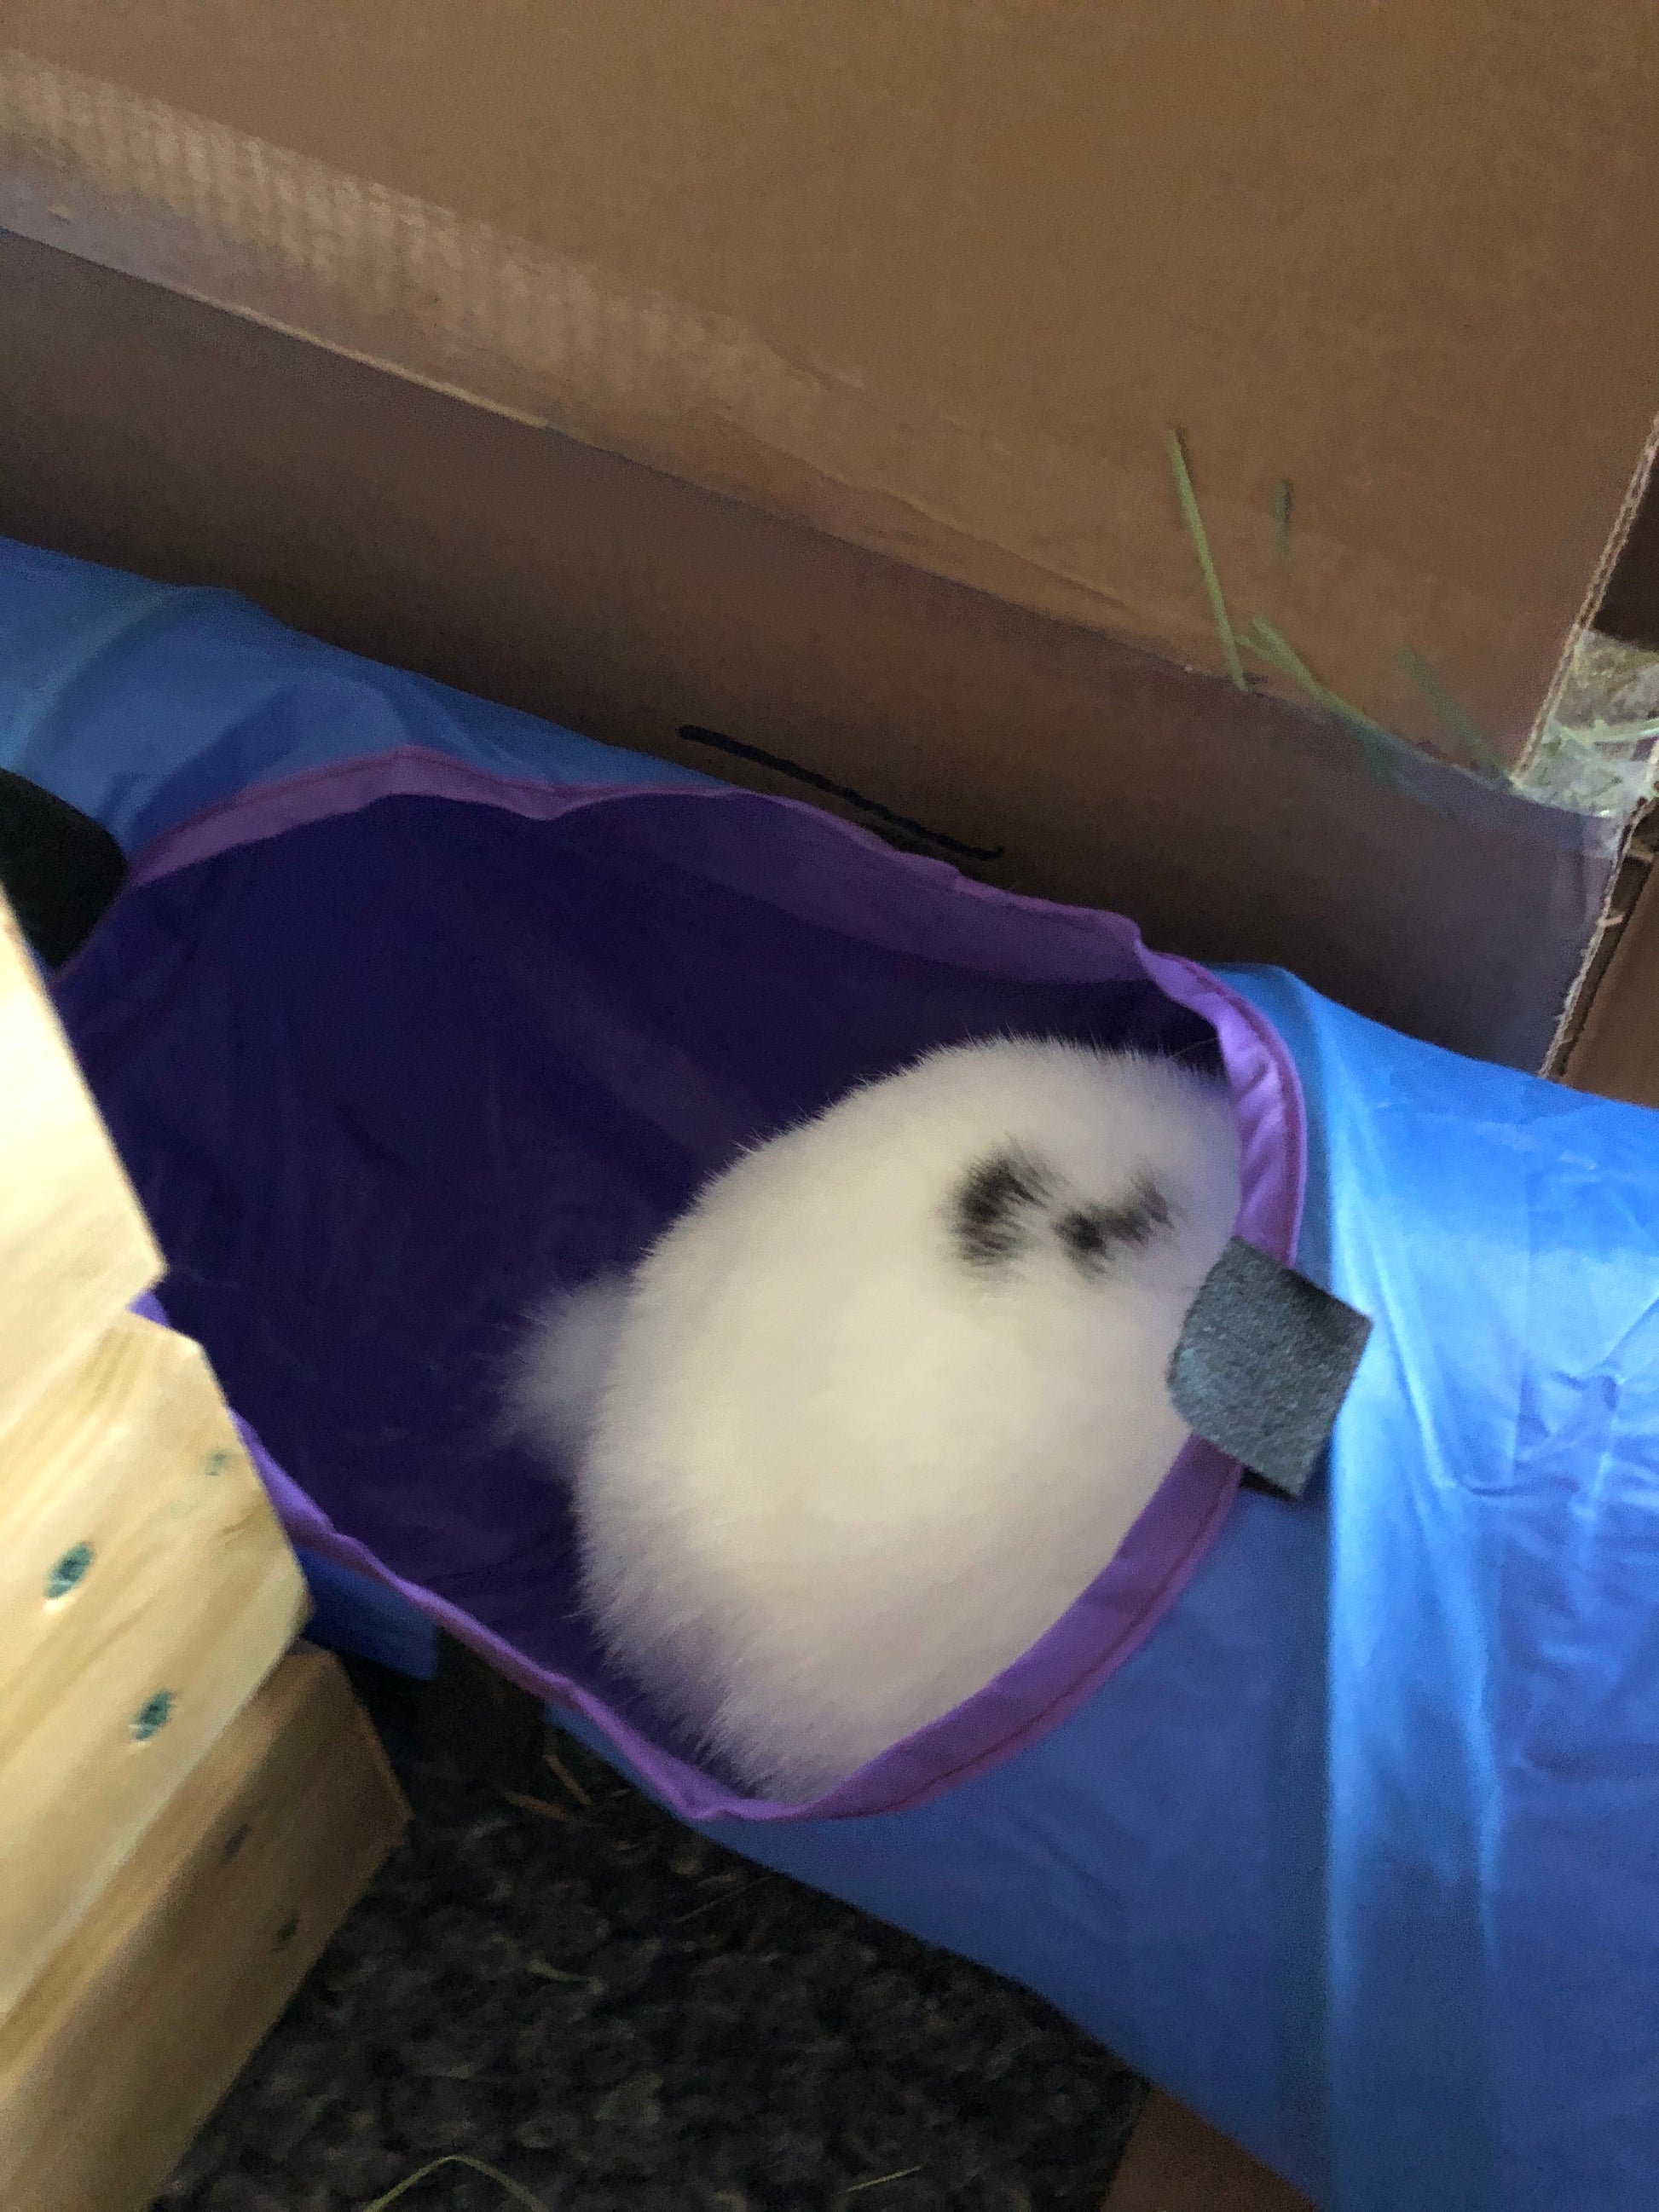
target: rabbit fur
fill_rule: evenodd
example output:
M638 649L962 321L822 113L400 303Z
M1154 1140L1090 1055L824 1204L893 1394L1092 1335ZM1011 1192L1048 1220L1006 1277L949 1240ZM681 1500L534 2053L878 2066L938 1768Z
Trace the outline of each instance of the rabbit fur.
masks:
M1188 1433L1170 1403L1165 1374L1194 1297L1231 1236L1241 1200L1237 1124L1224 1086L1174 1061L1056 1042L1000 1039L934 1052L744 1154L714 1179L631 1273L554 1297L523 1341L511 1391L516 1425L574 1484L585 1604L612 1661L721 1767L752 1792L793 1802L811 1798L981 1688L1042 1637L1107 1565L1174 1461Z

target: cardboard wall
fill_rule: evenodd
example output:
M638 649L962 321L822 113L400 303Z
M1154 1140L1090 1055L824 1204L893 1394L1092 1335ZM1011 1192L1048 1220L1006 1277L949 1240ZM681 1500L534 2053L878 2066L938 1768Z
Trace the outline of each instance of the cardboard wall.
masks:
M646 470L29 242L0 237L0 532L166 578L235 586L303 629L615 740L786 791L795 784L684 747L680 727L701 725L787 757L959 843L1002 854L974 871L1018 889L1128 910L1154 943L1206 958L1279 961L1360 1011L1460 1050L1538 1067L1592 937L1613 860L1577 842L1577 825L1504 799L1461 818L1368 781L1352 745L1333 726Z
M1659 651L1659 478L1649 489L1612 576L1597 617L1597 626L1628 641Z
M1652 209L1659 204L1659 15L1648 0L819 0L809 9L753 0L8 0L0 115L8 151L0 222L263 318L1036 609L1214 671L1219 652L1162 441L1181 428L1237 618L1271 617L1325 680L1387 723L1432 743L1445 732L1399 656L1422 654L1502 752L1523 746L1578 617L1595 596L1659 408L1659 289L1651 283ZM1291 489L1289 532L1275 524L1279 485Z
M1573 1088L1659 1108L1659 807L1635 829L1609 900L1609 916L1572 1018L1559 1048L1553 1071Z

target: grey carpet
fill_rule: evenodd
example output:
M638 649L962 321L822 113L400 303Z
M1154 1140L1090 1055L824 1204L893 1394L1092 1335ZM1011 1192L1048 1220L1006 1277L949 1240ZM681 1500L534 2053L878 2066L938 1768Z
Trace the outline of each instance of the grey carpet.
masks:
M458 2152L496 2166L554 2212L1097 2212L1142 2098L1137 2081L1035 1996L782 1878L763 1873L672 1822L567 1737L550 1738L575 1790L547 1768L537 1790L546 1809L519 1806L447 1756L415 1748L386 1727L416 1812L411 1830L157 2203L168 2212L359 2212L429 2161ZM449 2166L398 2201L411 2212L507 2212L514 2201L496 2184Z

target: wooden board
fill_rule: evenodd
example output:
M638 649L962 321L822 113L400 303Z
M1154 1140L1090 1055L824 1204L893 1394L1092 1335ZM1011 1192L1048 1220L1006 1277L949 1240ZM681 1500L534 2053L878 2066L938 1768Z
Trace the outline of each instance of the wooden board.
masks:
M1135 2130L1102 2212L1316 2212L1307 2200L1184 2106L1154 2090Z
M0 2201L9 2212L143 2212L401 1832L408 1814L376 1741L334 1659L302 1647L285 1661L178 1792L118 1877L18 2008L0 2022Z
M87 1357L36 1401L0 1449L0 2010L15 2000L128 1854L168 1797L283 1656L303 1619L307 1601L301 1572L198 1346L133 1315L120 1315Z
M56 1376L83 1356L110 1321L160 1276L161 1262L135 1195L112 1148L3 896L0 896L0 1436Z

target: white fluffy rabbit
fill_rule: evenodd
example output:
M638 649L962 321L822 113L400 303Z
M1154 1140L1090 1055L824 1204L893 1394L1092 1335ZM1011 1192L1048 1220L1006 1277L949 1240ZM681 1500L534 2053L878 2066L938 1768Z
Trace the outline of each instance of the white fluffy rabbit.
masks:
M1225 1090L1172 1062L1049 1042L993 1042L937 1052L744 1155L713 1182L626 1280L607 1279L551 1304L525 1346L514 1390L517 1419L574 1470L586 1603L612 1659L749 1789L789 1800L814 1796L984 1686L1041 1636L1108 1563L1186 1439L1164 1378L1192 1299L1231 1235L1240 1201L1238 1139Z

